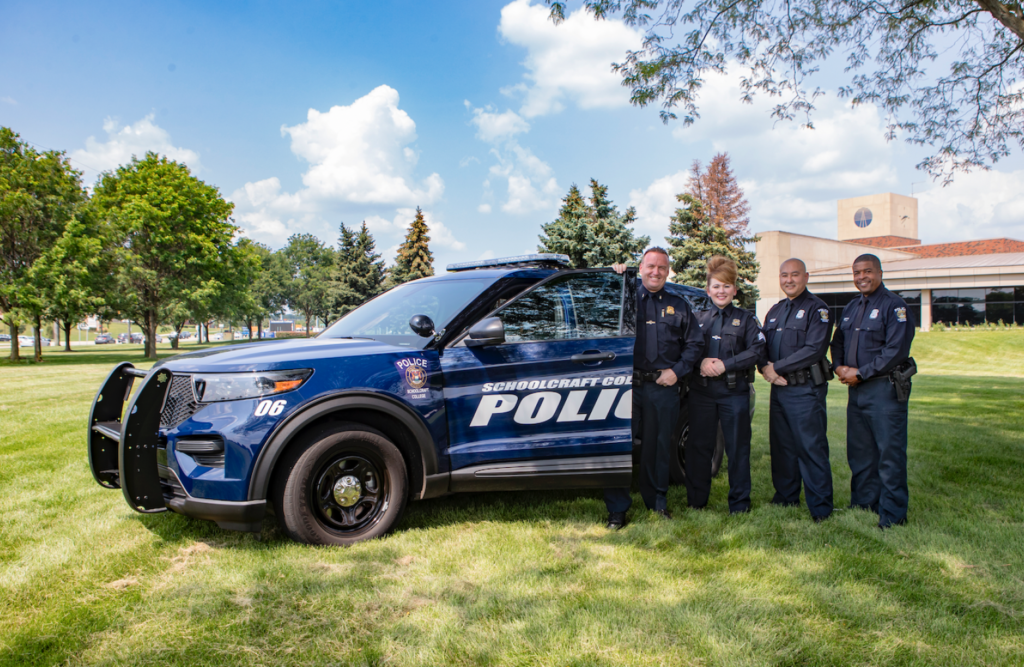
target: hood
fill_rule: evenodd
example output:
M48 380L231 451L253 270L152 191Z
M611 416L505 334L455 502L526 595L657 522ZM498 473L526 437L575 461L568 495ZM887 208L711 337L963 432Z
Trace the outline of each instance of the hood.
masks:
M279 341L267 341L221 346L210 349L180 354L159 362L153 368L164 367L173 372L237 372L305 368L321 360L384 354L419 352L406 346L398 346L367 339L327 338L312 338L308 339L290 339Z

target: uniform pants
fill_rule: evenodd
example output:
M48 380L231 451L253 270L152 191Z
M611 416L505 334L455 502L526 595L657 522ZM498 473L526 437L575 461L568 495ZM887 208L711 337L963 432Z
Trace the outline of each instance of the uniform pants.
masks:
M879 526L885 527L905 521L907 515L909 496L907 477L907 445L908 403L897 402L895 390L887 378L876 378L849 388L847 415L847 456L851 471L851 505L872 510L879 514Z
M679 384L665 387L650 381L633 386L634 396L638 395L639 401L634 400L634 405L639 405L642 420L641 457L639 480L641 496L647 508L653 510L667 509L667 495L670 479L670 463L673 452L672 436L679 416ZM605 489L606 506L609 512L625 512L632 505L629 487Z
M724 380L709 380L707 388L691 383L689 397L689 435L685 450L685 465L688 502L690 507L701 508L707 504L711 488L712 462L717 440L718 424L722 427L728 461L729 492L728 501L731 512L749 511L751 490L750 461L751 427L749 407L749 387L746 382L738 382L735 389L729 390Z
M802 484L809 513L815 517L827 517L833 512L833 484L829 456L826 402L828 383L814 386L809 382L801 385L771 386L770 415L770 445L772 478L775 491L773 504L798 505Z

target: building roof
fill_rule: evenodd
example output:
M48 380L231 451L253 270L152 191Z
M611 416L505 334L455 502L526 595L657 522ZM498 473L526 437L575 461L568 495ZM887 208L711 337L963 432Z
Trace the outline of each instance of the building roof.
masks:
M906 246L921 246L921 240L899 236L887 235L885 236L872 237L846 240L848 242L880 248L891 248L904 249L910 252L916 252L916 249L906 248Z
M924 258L955 257L960 256L1017 253L1024 253L1024 242L1007 238L997 238L984 240L938 244L924 245L911 248L900 248Z
M884 272L930 270L1015 266L1024 266L1024 251L1021 252L928 257L895 261L882 261L882 267ZM810 272L813 276L846 275L850 274L850 267L844 266ZM943 244L947 245L959 245L957 244Z

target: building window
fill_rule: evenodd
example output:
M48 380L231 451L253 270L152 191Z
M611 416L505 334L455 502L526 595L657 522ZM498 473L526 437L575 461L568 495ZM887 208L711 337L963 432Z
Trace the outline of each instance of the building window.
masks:
M1015 323L1024 326L1024 287L1013 288L1003 287L999 288L973 288L942 290L933 290L932 322L948 324L977 325L986 323Z

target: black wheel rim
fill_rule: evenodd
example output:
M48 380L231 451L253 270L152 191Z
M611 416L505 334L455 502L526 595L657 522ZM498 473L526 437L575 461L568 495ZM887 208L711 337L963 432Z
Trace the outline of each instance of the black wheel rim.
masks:
M685 471L685 448L688 437L689 429L689 424L688 422L684 424L677 443L677 455L680 468Z
M347 534L362 531L376 524L382 517L389 503L390 481L385 467L377 462L365 457L356 455L339 455L331 458L324 463L314 477L314 483L311 487L311 504L315 509L316 518L323 527L336 533ZM354 492L353 480L358 483L358 493Z

